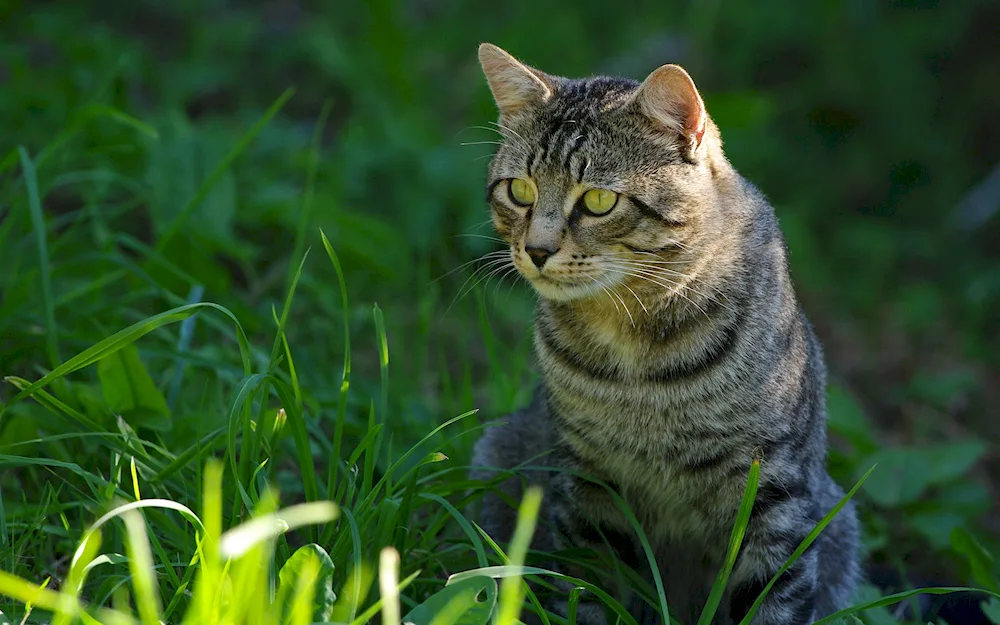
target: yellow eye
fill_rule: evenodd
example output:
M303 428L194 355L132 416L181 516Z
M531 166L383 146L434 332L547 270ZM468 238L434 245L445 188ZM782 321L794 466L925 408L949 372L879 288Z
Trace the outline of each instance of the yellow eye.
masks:
M616 206L618 199L618 194L609 190L601 189L591 189L584 194L583 199L584 208L589 212L595 215L602 215L608 213Z
M518 178L510 180L509 187L509 195L512 202L520 206L530 206L535 203L536 197L534 187L528 181Z

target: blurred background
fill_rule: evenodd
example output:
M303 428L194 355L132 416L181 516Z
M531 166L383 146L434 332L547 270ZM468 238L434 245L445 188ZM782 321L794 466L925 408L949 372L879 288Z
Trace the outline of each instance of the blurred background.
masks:
M871 559L920 580L976 583L968 538L1000 554L1000 170L1000 3L993 1L638 2L508 0L498 4L437 0L93 2L0 1L0 373L34 380L64 360L131 323L189 301L214 301L233 311L265 358L289 285L306 249L310 247L286 331L320 444L330 433L321 416L336 411L344 349L340 286L318 235L322 227L344 266L353 357L345 440L361 438L381 383L373 305L384 314L389 356L388 402L394 448L406 448L446 419L476 407L485 421L525 403L536 378L530 349L532 294L510 276L489 276L471 261L496 248L483 195L485 170L496 112L476 59L476 45L488 40L547 73L569 76L610 73L641 79L663 62L681 63L693 76L722 132L727 157L772 200L786 236L798 293L825 346L830 371L831 471L847 487L876 461L880 466L860 494ZM131 425L167 450L183 450L226 419L225 406L242 373L231 322L204 314L186 338L174 327L155 332L138 343L141 360L168 401L171 418L166 426L140 411L131 412ZM54 552L70 553L74 526L92 521L97 508L76 495L73 471L20 465L0 473L7 522L23 523L39 510L58 510L37 523ZM0 418L0 451L107 469L108 455L92 439L58 439L64 425L36 402L17 402ZM52 391L97 422L113 423L95 366L71 375ZM290 501L302 495L297 465L290 457L265 471ZM476 432L470 422L467 434L441 443L456 466L466 462ZM40 212L33 211L21 147L34 165ZM17 568L45 571L40 553L37 561L11 558ZM39 235L47 240L47 267L39 254ZM0 400L9 402L16 388L0 386Z

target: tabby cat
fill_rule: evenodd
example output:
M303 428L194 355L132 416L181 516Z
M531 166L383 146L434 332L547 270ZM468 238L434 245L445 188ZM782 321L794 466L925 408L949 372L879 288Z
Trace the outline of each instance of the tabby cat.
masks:
M544 486L544 517L534 546L542 551L576 547L611 550L618 559L648 576L648 562L630 525L605 488L579 476L591 475L614 489L636 514L660 565L671 615L685 623L695 623L722 562L753 458L762 459L758 494L744 542L715 622L738 623L772 576L844 492L826 473L825 366L820 344L796 299L787 268L786 248L771 205L725 158L719 132L689 74L676 64L659 67L641 83L616 77L562 78L528 67L495 45L482 44L478 56L499 110L501 145L489 165L487 194L495 229L508 245L512 264L538 293L533 337L543 380L531 405L488 429L476 445L473 476L485 480L524 464L558 469L526 471L527 482ZM847 505L791 569L778 580L752 620L756 624L792 625L810 622L848 605L859 576L859 532L855 509ZM496 540L509 541L524 480L512 476L484 498L478 520ZM603 612L595 603L577 614L581 622L603 622ZM630 608L642 622L656 622L660 618L640 601Z

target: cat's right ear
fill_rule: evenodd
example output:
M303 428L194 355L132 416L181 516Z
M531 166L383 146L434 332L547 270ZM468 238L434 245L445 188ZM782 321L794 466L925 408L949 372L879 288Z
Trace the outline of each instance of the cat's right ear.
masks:
M680 136L684 142L686 156L693 159L704 138L708 118L703 101L692 79L684 69L677 65L670 64L661 66L647 77L633 96L633 100L643 114L662 129Z
M496 103L502 115L512 115L527 108L541 105L551 97L553 92L552 78L547 75L524 64L502 49L492 44L483 43L479 46L478 57Z

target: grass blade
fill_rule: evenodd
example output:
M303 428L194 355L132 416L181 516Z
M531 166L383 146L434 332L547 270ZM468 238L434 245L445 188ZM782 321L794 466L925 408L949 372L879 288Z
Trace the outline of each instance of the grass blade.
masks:
M327 99L324 103L313 131L308 160L305 189L303 196L291 259L301 257L305 244L306 229L310 221L315 194L315 183L320 161L320 146L323 133L333 105L332 99ZM286 281L290 284L293 278L291 267Z
M911 597L922 594L940 595L961 592L977 592L1000 599L1000 594L984 589L965 587L928 587L903 591L858 605L843 609L814 622L813 625L824 625L835 623L840 619L870 609L892 605Z
M533 485L526 490L519 508L515 527L509 551L510 562L512 567L522 567L533 536L542 499L542 488ZM497 625L513 625L518 619L524 600L523 580L515 575L503 579L500 586L499 607Z
M301 526L329 522L338 516L338 507L331 502L320 501L295 505L276 512L256 517L223 534L220 540L220 550L224 557L237 558L246 553L260 542L272 539L286 532Z
M334 267L341 293L341 313L343 321L344 361L342 372L336 424L334 424L334 440L328 480L328 499L336 500L337 469L340 462L347 403L351 365L349 307L346 286L346 281L337 255L321 228L320 233L324 248Z
M768 593L780 576L786 572L815 540L825 528L856 493L878 465L873 465L861 478L855 485L819 522L800 544L781 568L777 571L751 606L744 618L740 621L739 625L749 625L753 617Z
M229 317L235 324L245 371L249 376L250 364L250 356L249 343L241 325L233 313L224 307L210 302L203 302L175 308L145 319L130 326L97 343L79 354L62 363L40 379L24 388L10 400L8 406L29 396L39 389L46 386L56 379L83 368L120 349L157 328L186 319L202 308L209 308L217 310Z
M132 508L122 514L126 526L127 536L126 547L135 594L135 601L143 625L160 625L159 616L162 608L158 591L156 587L152 553L146 532L146 527L142 516Z
M196 193L183 207L176 218L169 226L157 243L155 250L162 252L178 233L190 215L205 198L214 186L236 160L291 97L295 90L289 86L267 110L264 114L240 139L237 143L208 176Z
M710 594L703 611L698 621L698 625L710 625L713 619L724 594L729 577L734 566L746 531L756 494L759 480L760 462L759 458L753 458L743 498L740 505L734 527L732 531L726 560L713 585Z
M47 246L47 231L42 210L35 166L24 146L19 146L18 150L28 194L28 201L32 224L35 234L41 278L42 299L44 310L46 333L46 347L51 367L55 368L61 361L58 344L58 334L55 322L53 294L51 284L51 274Z
M400 625L400 612L398 577L400 562L399 552L390 547L386 547L380 552L379 582L382 605L382 618L381 623L385 625Z

